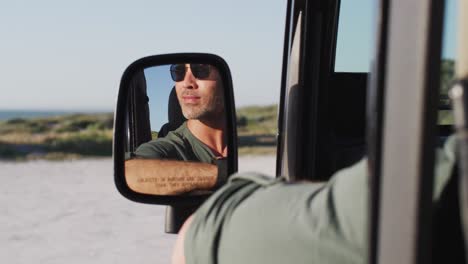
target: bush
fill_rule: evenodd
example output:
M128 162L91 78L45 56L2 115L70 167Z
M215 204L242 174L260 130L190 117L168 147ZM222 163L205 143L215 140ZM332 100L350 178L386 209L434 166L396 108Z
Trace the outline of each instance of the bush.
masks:
M15 159L20 156L21 156L21 153L16 150L12 145L0 142L0 159Z
M10 119L5 122L7 124L22 124L27 122L27 120L22 118L12 118L14 119Z
M239 127L243 127L247 126L248 121L247 117L243 116L239 116L241 117L238 117L237 122L237 126Z
M36 122L32 122L28 124L29 128L29 131L36 134L45 132L49 130L48 126L45 124Z
M78 134L65 138L60 138L49 140L48 145L48 150L53 152L74 153L82 155L101 156L108 156L112 155L112 138L107 136L102 133L89 133L85 134Z

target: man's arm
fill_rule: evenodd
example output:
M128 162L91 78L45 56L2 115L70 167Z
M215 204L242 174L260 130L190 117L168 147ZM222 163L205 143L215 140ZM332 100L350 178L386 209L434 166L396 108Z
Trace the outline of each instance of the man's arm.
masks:
M216 186L217 181L218 169L214 164L180 161L149 159L132 159L125 161L125 175L128 186L134 191L145 194L162 195L175 195L196 190L209 190Z
M342 171L327 183L287 183L280 180L252 174L239 174L234 176L216 192L197 210L192 219L180 233L174 252L173 263L242 263L362 263L365 257L367 193L366 161L363 161L352 167Z
M173 254L173 263L305 263L365 263L368 249L368 212L369 190L367 161L365 159L350 167L339 171L327 183L288 183L263 180L259 175L236 175L230 178L229 182L212 195L184 225L180 232ZM455 162L454 151L455 147L453 139L448 139L443 149L437 149L433 201L438 202L452 174Z

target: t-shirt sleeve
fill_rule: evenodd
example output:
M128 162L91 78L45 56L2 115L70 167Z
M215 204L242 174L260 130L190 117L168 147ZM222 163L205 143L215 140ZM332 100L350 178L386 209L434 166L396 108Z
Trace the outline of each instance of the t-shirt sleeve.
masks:
M141 144L136 150L133 154L137 157L147 158L166 159L173 159L177 158L175 147L173 146L169 143L165 142L162 140L156 140Z
M326 183L289 183L255 174L241 174L231 177L230 181L204 203L194 216L193 222L187 232L185 240L186 263L363 263L367 253L365 246L366 236L368 186L366 174L366 161L364 160L352 167L341 171Z
M368 209L369 189L367 160L363 159L355 165L337 172L327 183L288 183L256 174L239 174L230 178L230 181L208 199L195 214L192 223L186 233L184 251L187 263L354 263L365 263L368 252L367 242L368 234ZM453 137L450 137L442 149L436 150L435 182L433 196L436 203L451 176L455 161Z

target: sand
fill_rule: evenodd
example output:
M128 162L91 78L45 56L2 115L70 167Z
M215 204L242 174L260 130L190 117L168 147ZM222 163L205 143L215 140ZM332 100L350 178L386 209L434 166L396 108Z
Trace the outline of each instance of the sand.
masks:
M169 263L171 252L176 236L164 233L164 206L150 205L131 202L122 197L114 187L112 165L112 159L85 159L84 160L55 162L47 161L12 162L0 162L0 242L0 258L2 263L49 263L98 263L102 264L129 263ZM275 156L252 156L239 158L239 171L258 171L273 175L275 170Z

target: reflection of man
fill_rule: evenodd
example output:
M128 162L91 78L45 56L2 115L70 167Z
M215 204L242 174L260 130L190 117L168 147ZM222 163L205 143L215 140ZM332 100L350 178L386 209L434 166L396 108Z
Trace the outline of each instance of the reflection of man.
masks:
M190 161L199 161L209 163L216 157L225 157L227 153L226 143L224 135L225 127L225 123L223 97L223 89L222 84L218 70L213 66L205 64L175 64L171 66L171 75L174 81L178 100L182 109L183 115L188 121L184 122L176 131L169 132L167 136L141 145L134 153L138 156L149 158L159 158Z
M178 100L184 116L187 120L179 128L170 132L164 137L142 144L134 153L136 157L145 158L127 160L125 164L127 182L132 189L139 192L155 194L173 194L185 192L197 189L210 189L217 184L218 169L215 165L207 164L196 164L192 162L212 163L227 156L227 146L225 135L226 122L224 113L223 86L219 72L215 67L205 64L173 64L171 68L171 76L174 81ZM168 179L164 179L165 184L154 184L165 177L181 179L171 187L167 183ZM179 161L193 161L188 163Z

